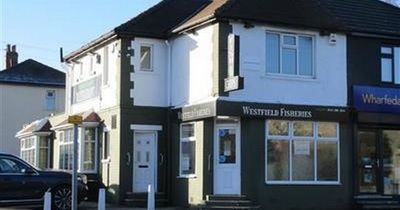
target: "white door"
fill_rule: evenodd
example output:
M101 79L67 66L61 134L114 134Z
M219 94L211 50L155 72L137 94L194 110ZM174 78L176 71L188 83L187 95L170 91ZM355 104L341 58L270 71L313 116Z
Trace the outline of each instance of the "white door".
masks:
M156 132L135 132L134 139L134 150L133 157L134 161L133 168L133 192L147 192L148 185L152 184L154 191L157 191L156 174L157 174L156 169L157 164L156 151L157 145L156 136L157 138Z
M238 125L217 125L216 129L214 145L214 185L214 194L235 195L241 195L241 187L240 164L240 130Z

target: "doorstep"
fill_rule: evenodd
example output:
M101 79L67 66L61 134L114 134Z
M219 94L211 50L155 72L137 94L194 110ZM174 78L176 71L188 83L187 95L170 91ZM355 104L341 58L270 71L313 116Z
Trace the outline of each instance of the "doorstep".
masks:
M111 204L107 204L106 206L106 210L143 210L147 210L147 208L133 207L124 206L120 205ZM95 202L82 202L79 206L78 210L97 210L97 203ZM160 208L155 208L158 210L185 210L185 208L173 207L164 207Z

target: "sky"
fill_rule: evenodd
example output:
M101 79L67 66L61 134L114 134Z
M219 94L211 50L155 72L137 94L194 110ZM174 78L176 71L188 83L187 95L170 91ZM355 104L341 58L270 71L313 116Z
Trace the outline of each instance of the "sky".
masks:
M0 59L0 70L4 69L5 51L7 44L16 45L19 56L19 62L31 58L60 70L63 70L60 62L59 49L63 47L65 55L75 50L117 26L127 21L146 9L159 2L161 0L0 0L0 46L1 50Z

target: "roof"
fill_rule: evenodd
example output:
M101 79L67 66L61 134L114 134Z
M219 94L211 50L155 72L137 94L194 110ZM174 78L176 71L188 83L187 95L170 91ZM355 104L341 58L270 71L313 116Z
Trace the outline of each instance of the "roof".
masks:
M33 134L36 132L51 132L50 127L51 129L51 125L48 119L49 118L42 118L44 119L37 120L24 127L24 128L17 132L16 137L21 137L26 135Z
M259 22L264 23L296 26L322 29L346 32L358 32L389 35L400 36L400 9L392 5L376 0L298 0L214 0L213 2L177 28L173 32L177 32L191 28L202 23L213 19L220 20L233 20Z
M75 115L83 116L82 117L82 123L100 123L101 121L101 119L97 113L92 111L86 111L86 112L74 114ZM63 127L69 125L68 120L69 119L66 119L54 127L55 128Z
M28 59L10 68L0 71L0 83L26 84L32 85L47 86L65 86L65 73L46 65L31 59Z
M64 57L67 61L84 51L116 35L121 36L144 37L164 39L168 38L170 31L197 11L202 8L205 4L210 2L212 0L164 0L159 3L124 23L116 27L109 32L101 36L97 39L91 42L77 50Z
M349 32L357 32L381 35L400 36L400 8L378 0L339 0L321 0L323 6L329 10L330 14L344 25Z

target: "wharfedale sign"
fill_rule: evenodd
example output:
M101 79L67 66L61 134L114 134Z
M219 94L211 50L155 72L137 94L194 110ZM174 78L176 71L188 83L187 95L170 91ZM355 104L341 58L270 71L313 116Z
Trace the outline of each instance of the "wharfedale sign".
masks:
M367 86L353 86L353 100L354 106L357 111L385 112L393 112L400 113L400 89L392 88L386 88Z

